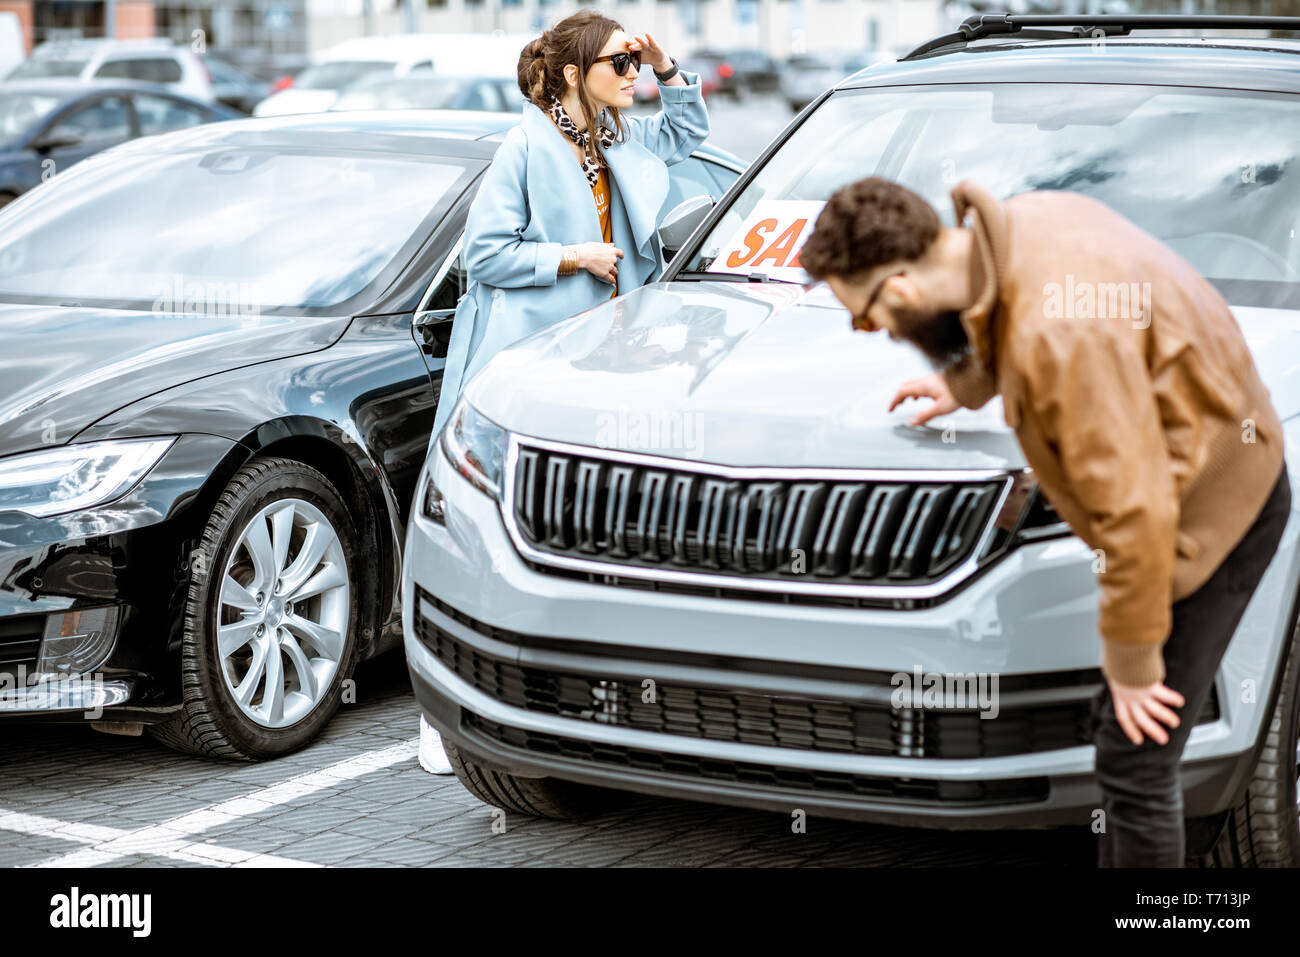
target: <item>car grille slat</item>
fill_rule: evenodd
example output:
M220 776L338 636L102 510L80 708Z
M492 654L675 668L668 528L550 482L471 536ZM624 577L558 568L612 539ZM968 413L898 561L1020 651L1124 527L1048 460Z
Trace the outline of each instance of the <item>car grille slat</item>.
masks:
M609 473L608 490L605 521L609 536L609 552L611 556L624 558L632 554L631 548L636 548L629 543L628 514L632 485L635 475L634 470L626 466L612 466ZM637 535L639 544L640 524L633 534Z
M614 566L606 574L632 576L635 568L738 578L895 586L935 582L974 556L1009 479L1003 476L933 481L743 479L720 473L644 465L591 454L575 454L521 445L514 466L512 520L521 538L535 552L531 557L544 568L550 555Z
M574 498L568 484L571 462L567 457L550 457L545 460L546 464L543 515L544 540L550 547L561 550L568 550L573 544L571 528Z

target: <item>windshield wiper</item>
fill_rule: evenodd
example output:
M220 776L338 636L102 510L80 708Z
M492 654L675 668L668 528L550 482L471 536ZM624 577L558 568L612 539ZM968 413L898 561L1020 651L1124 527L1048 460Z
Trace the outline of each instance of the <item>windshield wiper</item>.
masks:
M798 285L796 281L785 279L776 279L763 272L753 272L748 274L702 271L686 271L677 274L673 281L683 280L688 281L760 282L765 283L771 282Z

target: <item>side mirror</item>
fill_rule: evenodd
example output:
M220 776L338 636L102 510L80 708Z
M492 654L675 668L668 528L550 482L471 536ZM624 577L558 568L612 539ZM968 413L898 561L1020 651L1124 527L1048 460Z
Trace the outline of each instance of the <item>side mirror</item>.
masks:
M45 133L32 142L31 148L42 152L54 149L76 146L82 144L82 137L79 131L70 126L59 126Z
M716 205L716 201L709 195L701 195L686 199L673 208L664 218L658 228L658 235L664 250L665 261L670 259L685 243Z

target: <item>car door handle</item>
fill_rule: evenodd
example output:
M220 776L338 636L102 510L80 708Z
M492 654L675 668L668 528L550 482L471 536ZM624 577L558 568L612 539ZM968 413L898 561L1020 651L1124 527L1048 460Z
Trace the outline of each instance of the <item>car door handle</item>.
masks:
M452 322L455 312L454 308L441 310L427 310L416 313L413 322L417 340L423 353L433 358L446 358L451 335Z

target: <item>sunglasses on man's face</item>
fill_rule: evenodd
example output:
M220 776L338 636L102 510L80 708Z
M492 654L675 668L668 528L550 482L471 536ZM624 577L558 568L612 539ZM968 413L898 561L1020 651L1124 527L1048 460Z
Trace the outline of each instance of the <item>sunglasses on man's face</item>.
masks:
M594 60L592 64L606 61L610 61L617 75L622 76L627 75L629 64L635 72L639 72L641 64L641 53L637 52L620 52L598 57Z
M888 275L882 278L876 286L863 309L851 318L852 329L865 330L868 325L868 315L885 284L889 279L905 275L905 269Z

